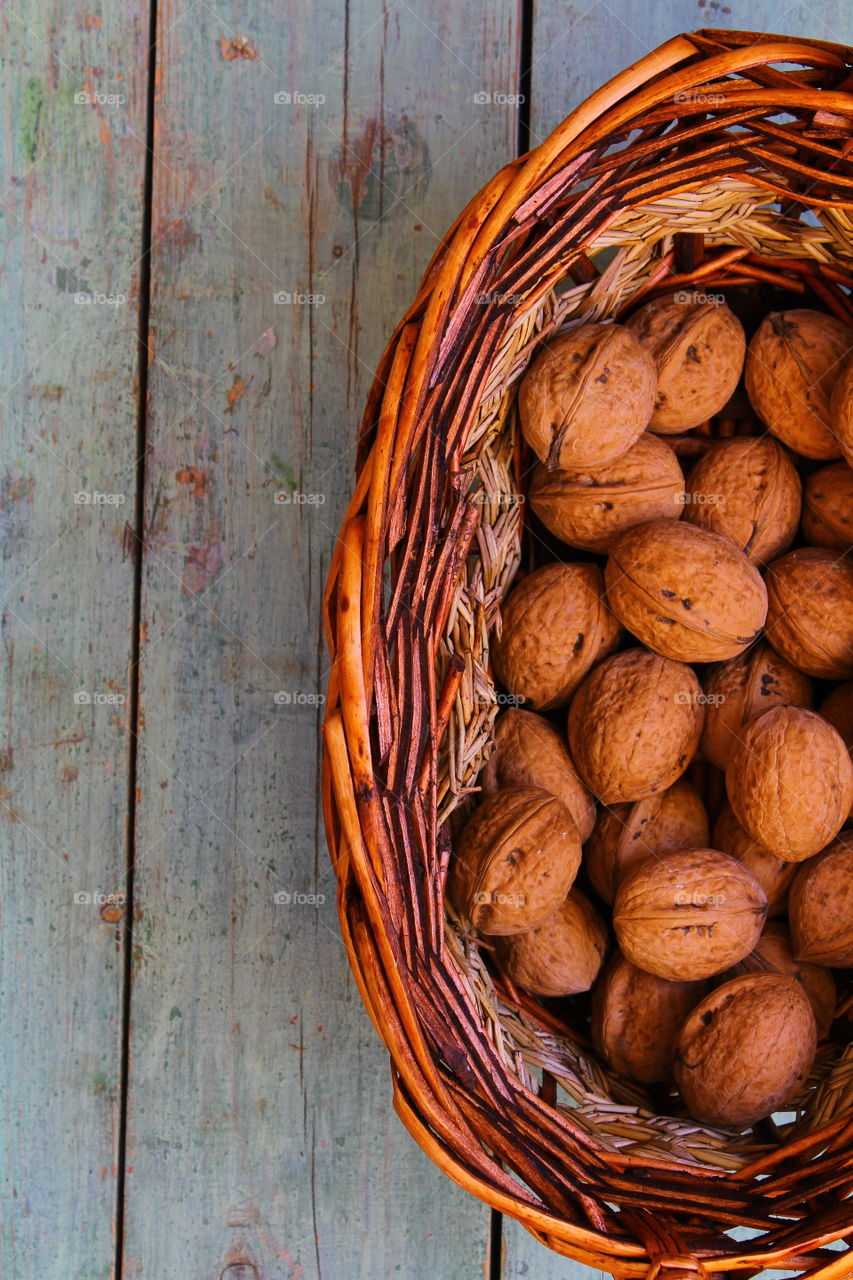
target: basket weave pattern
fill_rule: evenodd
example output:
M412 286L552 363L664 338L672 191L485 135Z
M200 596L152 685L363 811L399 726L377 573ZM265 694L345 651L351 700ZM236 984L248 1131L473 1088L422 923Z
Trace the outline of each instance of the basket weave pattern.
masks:
M849 288L853 280L853 101L850 51L832 45L734 32L706 31L674 39L597 92L534 151L505 167L468 205L445 238L380 363L366 407L353 494L331 567L325 601L326 635L333 660L325 726L324 808L344 940L363 1000L392 1057L395 1109L417 1141L451 1177L558 1251L627 1280L678 1280L780 1265L827 1280L853 1275L846 1257L822 1247L853 1229L853 1053L826 1046L791 1124L740 1135L653 1112L645 1091L611 1074L580 1036L488 971L479 947L445 911L443 890L454 832L469 806L499 707L488 656L502 601L523 554L523 456L515 424L514 391L540 341L567 325L616 316L660 290L770 285L805 294L853 325ZM735 1224L754 1228L755 1238L740 1244L725 1233ZM677 443L684 453L702 447L702 430Z

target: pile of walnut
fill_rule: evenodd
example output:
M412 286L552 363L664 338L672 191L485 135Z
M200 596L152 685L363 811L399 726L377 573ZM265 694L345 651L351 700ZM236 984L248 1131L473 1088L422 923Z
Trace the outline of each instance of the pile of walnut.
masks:
M509 706L497 719L493 752L479 779L484 798L458 839L447 884L452 905L511 983L541 998L592 992L590 1039L614 1071L646 1085L677 1086L689 1114L702 1123L747 1127L804 1094L817 1045L836 1018L836 969L853 969L853 829L845 830L853 802L853 561L845 558L853 537L853 330L827 314L800 309L767 315L746 349L743 327L725 303L677 295L643 305L626 323L583 324L548 341L520 383L518 406L523 435L537 458L526 500L544 527L564 544L561 560L523 575L505 599L492 657ZM741 377L755 417L752 434L710 440L706 424L738 395ZM668 438L698 428L709 446L686 472Z

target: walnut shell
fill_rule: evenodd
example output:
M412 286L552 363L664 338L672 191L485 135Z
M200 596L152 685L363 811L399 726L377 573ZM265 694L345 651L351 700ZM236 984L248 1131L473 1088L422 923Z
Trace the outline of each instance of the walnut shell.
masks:
M537 457L551 470L561 467L572 470L603 465L627 450L646 429L654 405L656 378L654 362L626 327L614 324L588 323L549 340L535 358L521 382L518 394L518 409L522 433Z
M574 821L563 801L536 787L507 787L486 799L464 827L451 860L448 882L449 899L462 919L484 934L506 935L523 932L544 922L555 911L571 889L580 863L581 847Z
M548 530L564 541L576 547L597 552L605 552L624 529L658 518L680 515L683 507L684 479L678 459L671 447L655 436L644 433L623 455L601 466L580 471L548 470L539 462L534 468L528 493L529 505Z
M605 957L608 943L608 931L603 919L584 895L574 887L565 900L544 923L524 933L494 940L494 954L497 965L518 985L537 995L548 997L568 996L589 990L597 978Z
M564 802L574 818L581 842L588 839L594 827L596 814L595 801L578 774L563 738L551 724L540 715L510 707L498 717L495 727L493 752L480 774L479 781L483 795L491 795L500 788L513 785L537 786L556 796Z
M818 856L810 860L799 868L789 894L789 917L795 954L799 960L840 968L853 968L853 832L846 831Z
M620 644L621 628L604 601L601 570L594 564L554 564L536 569L514 587L503 604L501 637L493 642L492 653L495 671L508 690L532 710L545 710L564 705L592 666Z
M614 905L613 921L619 945L626 958L642 969L673 981L693 981L714 976L736 963L754 948L765 922L768 901L752 872L727 854L713 849L681 850L649 858L626 873L619 884Z
M853 467L853 358L844 361L833 387L830 400L830 419L832 428L838 439L841 453Z
M819 710L820 715L832 725L840 735L844 741L849 753L853 753L853 681L848 681L837 686L827 697L822 704Z
M573 698L568 719L569 744L575 764L585 782L600 800L608 805L640 799L670 787L687 767L698 745L703 719L698 679L691 668L636 647L611 656L590 673Z
M724 771L732 745L741 736L743 725L756 716L776 705L796 705L812 708L812 688L810 679L781 657L766 643L762 641L733 659L710 670L704 683L705 719L701 748L703 757Z
M791 977L801 983L810 1002L817 1026L819 1038L826 1036L834 1018L837 999L836 985L831 973L826 967L797 960L794 955L789 931L783 922L774 920L768 922L753 951L725 975L725 981L750 972L775 972Z
M720 411L736 389L744 363L745 337L741 323L725 304L697 301L692 294L677 293L648 301L627 322L627 326L654 359L657 373L657 388L650 429L656 432L671 433L692 429Z
M754 564L766 563L780 555L793 541L800 520L802 489L800 478L784 448L770 436L758 437L737 437L717 442L689 473L686 488L687 502L683 518L691 524L729 537Z
M816 713L797 707L775 707L750 721L730 753L726 773L726 789L731 806L742 827L753 839L784 861L799 862L810 857L831 842L840 830L853 802L853 767L840 734Z
M734 657L757 637L766 618L767 598L764 583L758 571L727 537L682 522L658 520L626 531L613 543L605 571L607 600L614 613L639 640L663 656L683 661L709 662Z
M734 979L715 989L693 1009L683 1025L676 1052L675 1079L691 1116L703 1123L745 1127L768 1115L799 1092L807 1079L815 1055L817 1036L814 1016L801 984L791 977L773 973L751 973Z
M718 816L712 835L713 847L729 854L748 868L759 883L768 901L768 917L784 914L787 906L788 892L797 870L797 864L779 859L750 837L740 825L730 805L725 805Z
M791 663L809 675L819 678L840 680L853 677L853 565L829 549L805 547L790 552L769 567L766 578L768 601L766 637L777 651Z
M708 982L673 982L641 970L617 953L606 967L593 991L591 1033L595 1049L618 1073L645 1084L661 1082L671 1078L677 1041L683 1022L694 1007L707 994Z
M681 779L664 791L628 804L620 804L601 810L593 832L584 847L583 860L590 882L598 895L606 902L613 904L619 881L628 869L649 856L685 848L699 848L707 846L709 838L708 816L701 798L689 783Z
M796 452L810 458L828 460L839 457L842 451L830 408L830 400L846 354L853 346L853 330L832 316L812 310L800 309L767 315L749 344L745 368L746 389L753 408L771 433Z
M853 472L846 462L839 462L813 473L806 482L803 495L802 526L804 539L812 546L828 547L847 552L853 545Z

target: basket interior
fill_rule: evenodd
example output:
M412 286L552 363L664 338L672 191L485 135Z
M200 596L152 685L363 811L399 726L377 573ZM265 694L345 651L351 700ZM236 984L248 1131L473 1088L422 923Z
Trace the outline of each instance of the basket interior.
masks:
M658 291L723 292L733 306L758 306L762 314L781 305L832 309L847 321L847 289L837 281L824 298L814 296L808 274L796 266L819 263L842 278L853 268L847 213L836 209L816 209L805 219L784 218L775 195L732 177L623 212L586 251L601 273L586 283L564 276L529 312L520 311L493 360L475 421L459 463L470 495L479 505L479 524L460 587L452 603L438 659L439 686L455 659L465 663L439 759L438 788L439 817L456 833L476 802L476 775L489 754L495 718L508 699L490 675L489 644L500 624L500 604L522 559L529 567L555 558L554 550L525 525L524 486L534 459L520 441L514 406L516 386L543 339L583 323L618 318ZM778 1144L793 1141L853 1107L853 1050L836 1042L821 1046L807 1090L794 1108L742 1134L702 1124L666 1109L667 1101L611 1072L570 1023L571 1015L547 1000L542 1006L495 975L486 960L489 942L469 937L449 909L446 946L509 1072L524 1089L547 1094L605 1149L734 1171ZM661 264L671 260L686 237L702 236L704 262L661 281ZM735 432L762 434L754 417L735 425ZM565 559L591 558L564 547Z

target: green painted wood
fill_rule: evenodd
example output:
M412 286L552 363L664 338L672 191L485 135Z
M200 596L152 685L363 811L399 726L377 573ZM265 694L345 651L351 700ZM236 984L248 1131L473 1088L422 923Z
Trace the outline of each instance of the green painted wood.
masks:
M101 12L79 0L34 0L30 5L5 7L0 80L4 134L0 216L4 249L0 288L0 568L3 728L0 743L0 1092L3 1118L0 1271L7 1280L93 1280L113 1274L120 1066L128 759L128 689L133 563L122 535L134 512L138 289L142 212L147 24L144 5Z
M357 996L338 935L333 882L318 814L318 695L327 673L317 619L332 543L352 486L353 444L372 369L442 233L471 194L514 152L515 114L474 97L511 87L517 59L516 6L505 0L471 30L462 7L323 3L311 10L265 1L250 8L220 1L195 7L161 5L155 166L150 447L147 473L135 962L132 1000L125 1276L241 1280L416 1280L478 1277L486 1264L489 1212L439 1173L412 1142L392 1111L389 1064Z
M543 140L577 105L619 72L680 32L713 26L807 36L848 45L853 42L853 10L845 3L796 4L782 8L768 0L693 0L667 0L663 3L641 4L631 0L608 0L590 5L567 3L563 0L535 0L531 69L531 145ZM527 1277L531 1280L596 1280L605 1274L560 1257L540 1244L523 1228L506 1217L503 1221L505 1278ZM776 1280L783 1272L763 1272L764 1280Z

